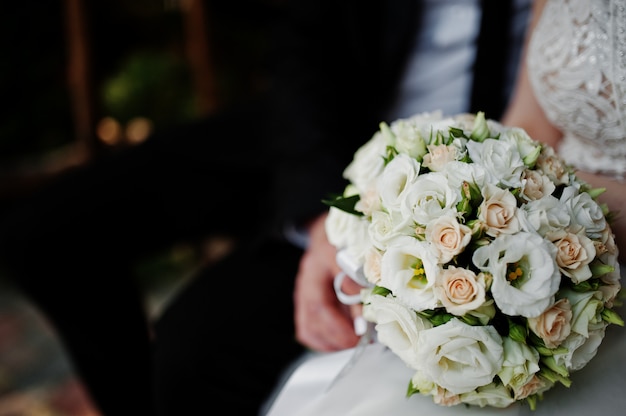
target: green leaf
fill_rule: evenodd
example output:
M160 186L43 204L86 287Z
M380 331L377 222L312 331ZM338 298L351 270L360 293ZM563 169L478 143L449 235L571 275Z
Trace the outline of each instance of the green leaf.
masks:
M359 216L363 216L363 213L355 209L355 204L359 201L360 197L359 195L353 195L348 197L340 196L335 196L328 199L323 199L322 202L326 205L330 207L334 207L351 214Z

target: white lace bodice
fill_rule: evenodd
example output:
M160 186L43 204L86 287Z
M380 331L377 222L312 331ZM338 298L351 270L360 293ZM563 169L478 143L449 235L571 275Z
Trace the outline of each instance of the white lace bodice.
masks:
M538 100L552 123L564 132L564 140L558 149L563 158L578 169L608 174L622 179L626 177L626 0L548 0L530 43L527 60L529 76Z

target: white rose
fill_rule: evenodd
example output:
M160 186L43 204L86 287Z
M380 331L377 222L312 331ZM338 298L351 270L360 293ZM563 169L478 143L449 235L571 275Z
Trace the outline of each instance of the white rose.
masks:
M571 306L572 314L571 331L586 337L590 331L604 327L606 324L602 318L601 313L604 307L604 303L602 293L598 291L578 292L568 289L563 289L560 294L569 300Z
M390 213L382 211L377 211L372 214L371 222L368 226L368 233L374 246L381 250L385 250L392 240L400 236L415 235L415 229L410 226L410 219L403 217L395 211Z
M484 199L479 208L478 220L485 226L487 235L495 237L501 234L512 234L518 232L521 228L521 224L518 215L517 201L514 195L509 191L493 185L486 185L482 191Z
M444 168L441 172L445 174L448 179L449 187L456 189L460 189L463 183L465 181L476 184L479 188L483 188L488 182L487 177L487 173L483 167L477 164L457 161L452 161L444 166Z
M411 218L418 224L425 225L434 219L450 211L456 211L456 205L461 199L460 189L451 187L444 173L434 172L420 175L415 181L407 187L405 200L401 210L403 216Z
M330 207L328 215L325 222L325 228L328 240L333 245L339 249L345 248L358 263L363 263L365 254L372 245L368 237L368 232L369 222L362 217L351 214L334 207Z
M424 137L419 130L415 129L413 125L406 120L401 119L391 124L391 129L395 136L395 147L398 152L409 155L409 156L418 160L422 160L422 157L427 153L426 145Z
M399 211L403 200L404 200L410 186L415 181L419 174L420 166L418 162L414 159L405 154L399 154L390 161L385 167L381 174L376 186L384 208L390 211Z
M559 354L555 354L554 358L557 365L564 366L567 370L576 371L581 369L586 366L589 362L597 353L599 347L604 339L605 333L605 326L589 332L587 336L576 333L571 333L560 346L565 348L567 352Z
M541 151L541 144L538 142L533 140L524 129L516 127L511 127L502 129L499 140L513 143L516 147L522 159L527 166L531 166L535 163L537 158Z
M593 241L584 234L584 228L581 232L575 233L564 230L558 230L549 232L545 237L557 247L557 254L556 261L562 273L567 276L576 284L580 283L587 280L593 276L589 264L594 260L596 253L596 249Z
M490 406L500 408L505 408L512 404L515 401L511 395L510 391L504 385L493 383L489 384L479 388L475 391L466 393L461 395L461 402L480 407Z
M590 238L600 238L606 227L606 219L601 207L588 193L584 192L579 193L579 190L573 186L569 186L564 189L560 199L567 209L573 223L583 226Z
M420 365L418 369L440 386L456 394L467 393L479 387L491 383L503 363L503 350L501 337L492 326L470 326L454 318L445 324L422 331L417 342L417 358Z
M546 348L556 348L568 337L571 332L572 313L570 303L567 297L559 300L537 317L528 319L529 328L544 341Z
M380 132L376 132L373 137L355 152L353 159L343 172L343 176L348 180L362 193L367 189L371 187L384 168L386 149L387 144L383 136Z
M531 380L534 374L540 370L539 363L539 353L534 349L525 344L515 341L508 337L503 338L504 356L502 367L498 374L503 384L510 387L515 391L519 390Z
M411 237L398 237L382 256L381 267L381 278L379 285L388 289L401 301L415 310L433 309L439 305L433 290L439 272L439 268L436 257L432 253L427 243Z
M390 295L385 297L378 295L373 295L367 298L368 302L363 305L363 316L369 321L374 322L377 335L378 341L388 347L406 363L411 368L415 369L419 368L419 363L416 352L416 345L421 335L422 331L433 326L427 319L421 317L412 310L404 306Z
M438 298L449 313L459 316L463 316L468 312L478 308L486 301L484 276L482 273L478 276L471 270L450 266L441 272L437 280L435 291Z
M542 198L531 201L521 206L520 210L526 214L520 218L524 218L523 227L526 231L534 231L544 237L548 232L566 227L570 224L570 216L565 207L558 199L551 195L547 195Z
M347 244L347 236L351 233L358 222L355 215L346 212L338 208L330 207L325 223L325 229L327 236L329 242L339 249L344 248Z
M474 163L477 163L483 166L491 178L490 182L494 184L501 184L511 188L517 188L521 186L521 177L524 170L525 166L516 146L511 142L492 139L487 139L482 142L470 141L466 144L470 157Z
M523 174L522 179L522 192L521 194L523 198L529 201L541 199L545 196L552 195L556 187L552 181L545 175L540 172L542 171L526 169Z
M526 317L535 317L539 315L550 305L554 302L554 296L559 288L560 280L560 272L554 259L556 255L556 248L551 244L536 234L521 232L513 235L503 234L498 237L490 244L479 248L474 252L472 261L479 269L492 275L493 279L491 290L494 300L502 312L511 316L520 315Z

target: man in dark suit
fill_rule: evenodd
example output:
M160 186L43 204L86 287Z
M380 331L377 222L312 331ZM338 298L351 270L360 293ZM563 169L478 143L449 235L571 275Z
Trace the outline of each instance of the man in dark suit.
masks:
M309 345L295 339L293 289L305 246L298 246L284 236L285 228L304 226L326 211L321 199L345 187L341 174L356 149L370 137L380 121L387 120L402 79L427 2L406 0L362 1L307 0L287 3L276 34L271 91L254 104L180 129L160 133L139 146L66 175L18 206L0 233L3 264L13 273L16 282L37 304L57 329L85 385L103 414L164 415L202 414L219 405L234 414L256 414L286 367ZM137 257L169 242L210 234L223 233L236 237L236 249L220 262L202 270L179 293L151 330L137 289L131 285L130 268ZM504 0L486 2L481 26L503 31L496 37L480 34L476 55L484 58L476 60L470 111L484 110L490 118L498 118L506 102L504 69L510 47L492 41L507 38L509 10L501 10ZM118 209L122 203L137 215L129 216ZM483 79L489 80L488 88L480 85ZM338 304L328 304L339 314Z

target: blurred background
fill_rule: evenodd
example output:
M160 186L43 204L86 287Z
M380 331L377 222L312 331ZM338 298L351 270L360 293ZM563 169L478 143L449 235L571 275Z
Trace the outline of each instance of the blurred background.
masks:
M28 194L62 171L72 166L89 163L97 157L144 141L152 131L201 117L262 92L265 87L264 71L269 29L280 0L44 0L24 2L5 2L0 17L0 91L5 102L0 113L0 212L14 200ZM35 308L0 275L0 415L96 416L55 334ZM214 260L228 250L230 242L222 236L207 236L206 242L194 245L180 244L137 264L136 273L145 290L147 308L154 315L200 263Z

